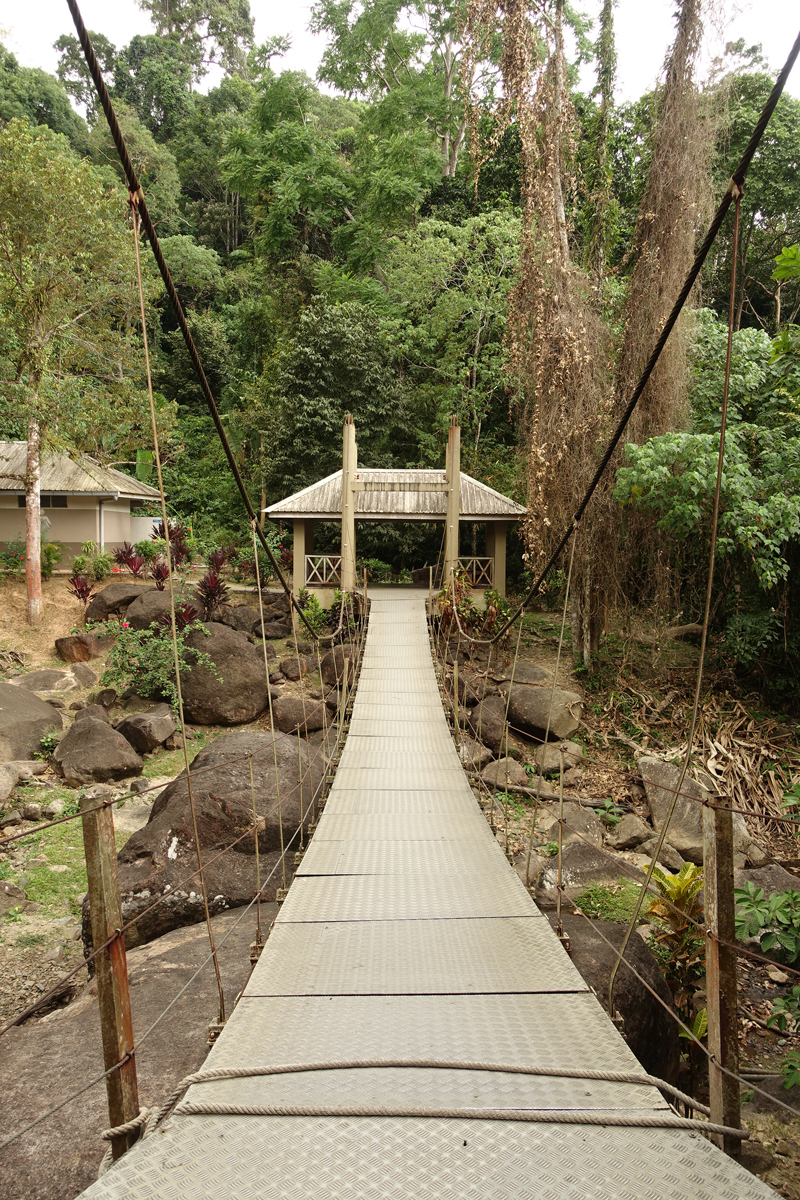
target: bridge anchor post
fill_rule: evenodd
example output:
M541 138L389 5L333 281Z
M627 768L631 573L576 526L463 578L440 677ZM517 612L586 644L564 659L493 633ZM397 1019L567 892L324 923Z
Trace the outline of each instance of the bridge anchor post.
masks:
M709 1068L709 1093L710 1121L740 1129L740 1088L738 1080L738 1029L736 964L735 927L733 840L732 813L706 804L703 809L706 936L706 962ZM738 1159L741 1155L741 1140L713 1134L711 1139L730 1156Z
M93 812L96 801L88 797L81 797L83 835L87 872L92 941L95 948L108 944L98 953L95 962L104 1064L107 1071L106 1083L110 1126L116 1128L133 1120L139 1113L139 1103L125 943L121 929L123 924L112 810L109 806ZM112 1160L117 1161L137 1139L139 1130L113 1137L111 1141Z

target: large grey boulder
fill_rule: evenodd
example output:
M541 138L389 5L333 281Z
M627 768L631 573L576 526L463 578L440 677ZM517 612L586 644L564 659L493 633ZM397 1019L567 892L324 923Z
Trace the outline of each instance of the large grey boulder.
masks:
M90 717L75 723L60 741L52 756L55 768L70 787L78 787L91 783L122 779L141 774L142 761L125 738L108 724L95 718Z
M193 629L186 638L186 645L209 655L215 671L196 663L181 678L185 719L190 722L203 725L236 725L252 721L264 711L268 703L268 681L264 668L263 650L249 642L245 635L217 622L205 624L204 630Z
M536 737L543 737L548 727L548 714L550 711L549 738L556 740L570 738L578 730L582 714L582 697L577 693L543 686L535 687L515 683L511 686L509 694L509 720L511 724Z
M644 878L642 872L623 860L610 855L596 846L588 845L582 841L576 840L565 846L562 852L562 878L565 894L570 899L575 899L591 884L617 884L623 877L632 878L639 884ZM557 860L553 857L539 879L535 898L540 907L553 907L556 902L558 878Z
M506 700L500 696L490 697L469 711L468 726L470 733L479 741L490 748L496 754L507 755L518 759L522 757L523 748L520 742L508 729L506 722Z
M507 691L512 681L518 684L537 686L552 683L552 674L538 664L524 661L519 661L506 672L503 683L499 686L501 691Z
M31 759L39 747L41 739L46 733L61 730L63 726L62 717L56 709L26 689L17 687L9 683L0 682L0 761Z
M666 839L662 845L657 858L657 863L668 871L674 873L679 872L685 861L675 848ZM637 847L637 853L645 855L652 860L658 845L658 837L652 837Z
M323 775L322 746L309 747L304 740L287 734L243 730L221 736L196 756L191 765L194 805L212 911L251 902L257 888L253 822L254 800L261 827L258 835L262 883L268 880L263 897L274 900L276 887L282 886L283 870L279 867L281 839L286 847L298 827L302 810L304 826L312 820L312 796ZM200 883L197 874L197 861L186 773L182 772L159 796L153 806L148 823L125 843L118 856L123 909L126 920L148 908L159 894L169 897L135 924L126 936L128 947L152 939L173 928L202 920L204 915ZM287 877L291 875L294 851L298 843L296 838L285 859Z
M327 652L321 660L321 668L322 682L330 686L341 683L345 674L345 660L348 660L347 675L348 686L353 681L355 667L355 651L351 644L343 644L335 647Z
M602 823L593 810L573 801L564 801L563 812L565 824L562 835L562 847L579 842L589 842L597 846L602 846L604 832ZM545 832L548 841L556 841L558 836L558 820L557 818Z
M72 672L61 671L54 669L43 669L16 677L15 682L16 686L35 692L70 691L79 689L82 685Z
M703 802L712 799L712 793L687 775L683 781L668 828L667 839L683 858L699 865L703 864ZM681 767L652 758L641 758L639 765L655 830L659 833L665 821L680 778ZM743 867L752 841L741 814L734 814L734 865L738 868Z
M136 599L145 592L152 592L157 590L146 585L137 584L130 582L115 582L102 589L90 602L86 610L86 619L94 621L104 621L111 615L125 610Z
M129 714L116 725L117 731L123 735L138 754L148 753L164 743L178 728L168 704L160 703L143 712Z
M559 743L548 743L538 746L534 754L534 759L539 770L544 775L560 774L561 758L563 752L564 769L565 773L580 763L584 753L582 744L572 741L564 741Z
M319 730L327 723L324 719L325 706L320 702L307 699L303 701L302 697L283 695L273 700L272 709L274 722L277 729L285 733L298 733L303 734Z
M766 896L776 892L791 891L800 892L800 876L788 871L775 862L767 866L756 869L736 869L734 875L734 883L736 888L743 888L747 882L752 882L756 888L762 888Z
M175 930L157 942L129 953L127 965L133 1001L132 1012L139 1091L143 1102L157 1109L186 1075L200 1069L208 1053L208 1024L217 1016L218 998L215 971L205 966L210 942L202 926ZM0 1057L0 1092L3 1108L3 1136L13 1134L40 1116L52 1098L61 1099L79 1091L102 1067L101 1021L95 987L89 986L70 1004L7 1031ZM59 1111L58 1119L43 1122L6 1147L0 1157L0 1195L7 1200L72 1200L97 1181L98 1167L108 1145L99 1136L109 1123L106 1089L102 1085L91 1088ZM239 995L251 972L248 950L255 934L255 911L241 920L242 912L226 912L212 919L225 998ZM53 978L40 977L49 985L68 969L80 963L80 945L75 943L66 961L53 966ZM262 906L262 924L266 930L277 913L276 905ZM152 1026L151 1034L140 1042L141 1035ZM165 1013L167 998L176 1003Z
M639 934L634 934L630 939L615 979L614 1006L623 1018L623 1032L629 1047L646 1071L668 1082L677 1083L680 1056L678 1027L668 1010L672 1009L672 995L655 959ZM601 1004L607 1010L610 976L627 927L623 924L588 921L581 915L563 913L563 927L570 940L571 961L587 984L593 988ZM625 964L629 965L646 981L663 1003L659 1002ZM549 915L551 924L555 924L555 915Z
M161 617L171 616L171 604L169 592L150 589L145 591L132 602L125 613L125 620L135 630L148 630L153 622L159 621ZM204 616L204 610L202 602L194 592L177 592L174 599L176 610L188 604L196 610L199 620Z
M280 639L287 638L291 633L291 623L279 621L273 619L269 621L265 621L263 628L263 635L265 639ZM262 633L262 628L259 620L258 628L255 631L256 636L261 637Z
M627 813L606 835L606 844L613 850L623 851L633 849L652 837L653 829L634 813Z
M508 785L529 787L528 775L522 765L513 758L505 756L485 767L481 774L481 780L491 788L502 790Z
M487 747L466 735L462 735L457 745L458 753L464 766L469 770L481 771L484 766L491 761L493 757L492 752Z
M20 778L19 773L14 763L4 763L0 765L0 803L4 803L10 797Z

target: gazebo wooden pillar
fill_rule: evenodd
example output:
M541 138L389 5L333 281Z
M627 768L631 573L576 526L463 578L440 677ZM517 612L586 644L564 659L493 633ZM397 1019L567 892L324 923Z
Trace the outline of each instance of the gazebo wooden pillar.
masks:
M347 412L343 429L342 503L341 546L341 590L351 591L355 588L356 576L355 503L353 486L358 468L356 434L352 415Z
M459 530L461 477L460 470L460 428L457 422L457 418L453 416L450 423L446 456L446 472L447 502L444 549L444 572L443 585L446 587L458 566L459 550Z
M305 585L306 577L306 568L305 559L306 555L313 553L314 535L314 520L294 519L293 524L293 570L292 574L293 592L296 598Z
M486 556L493 559L493 586L500 596L506 598L506 544L507 522L503 521L486 521Z

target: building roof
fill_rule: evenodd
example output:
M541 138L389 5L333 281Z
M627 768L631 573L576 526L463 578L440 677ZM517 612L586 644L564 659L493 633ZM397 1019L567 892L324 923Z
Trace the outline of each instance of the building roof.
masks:
M447 506L446 475L442 469L359 469L355 475L355 515L357 519L379 521L414 521L445 519ZM338 471L263 510L274 520L293 518L340 520L342 507L342 470ZM460 476L460 518L485 521L517 520L526 514L526 508L463 472Z
M115 469L102 466L86 455L74 460L62 453L46 454L42 455L41 476L41 492L46 493L92 495L102 498L113 497L136 499L155 499L160 495L157 489ZM25 491L27 443L23 441L0 442L0 491L19 493Z

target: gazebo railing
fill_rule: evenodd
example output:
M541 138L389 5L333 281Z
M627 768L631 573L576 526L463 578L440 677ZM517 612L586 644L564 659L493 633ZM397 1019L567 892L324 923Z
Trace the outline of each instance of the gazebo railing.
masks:
M494 557L459 557L458 562L459 569L464 572L467 584L473 588L493 588L494 576Z
M341 568L342 560L341 555L305 555L305 586L341 586Z

